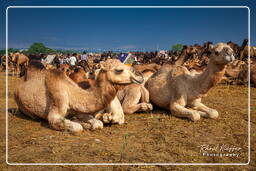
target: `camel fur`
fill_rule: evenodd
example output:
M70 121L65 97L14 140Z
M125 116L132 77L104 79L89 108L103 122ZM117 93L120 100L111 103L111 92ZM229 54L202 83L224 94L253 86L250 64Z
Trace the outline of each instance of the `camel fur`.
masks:
M146 86L149 92L151 102L155 104L160 107L170 110L172 114L177 117L182 117L191 119L193 121L198 121L202 115L202 117L217 118L219 114L217 110L208 107L204 105L201 101L202 97L206 96L207 92L219 82L222 78L225 72L225 68L227 64L234 61L233 50L227 44L223 43L219 43L214 46L210 44L210 48L211 54L209 63L206 68L202 73L192 73L185 68L187 67L179 66L170 66L170 70L166 65L164 69L161 69L157 72L147 81Z
M58 70L45 70L38 67L39 64L29 66L26 73L25 79L20 82L14 93L15 100L20 110L25 114L33 118L38 117L48 120L49 124L56 130L67 130L73 132L79 132L83 130L83 126L79 123L65 118L72 116L85 116L88 123L92 124L92 127L103 127L103 123L99 120L93 117L86 117L89 115L93 115L99 111L106 108L116 96L118 85L124 85L134 83L143 83L143 76L135 72L132 67L123 64L119 61L110 59L108 62L104 63L97 77L95 86L85 90L81 88L65 74ZM124 116L117 116L107 115L107 117L111 116L111 122L120 124L124 123ZM115 64L110 67L109 63Z

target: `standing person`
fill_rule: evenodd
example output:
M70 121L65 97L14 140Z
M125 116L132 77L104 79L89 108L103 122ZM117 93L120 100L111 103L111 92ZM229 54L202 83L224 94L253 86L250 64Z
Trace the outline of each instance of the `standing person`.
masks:
M69 62L70 54L69 53L64 57L63 62L64 60L64 64L68 64Z
M88 59L87 52L85 50L81 56L81 61L86 61L87 63Z
M75 65L77 61L77 57L76 59L77 54L76 53L72 53L74 54L69 58L69 62L71 66L75 66Z

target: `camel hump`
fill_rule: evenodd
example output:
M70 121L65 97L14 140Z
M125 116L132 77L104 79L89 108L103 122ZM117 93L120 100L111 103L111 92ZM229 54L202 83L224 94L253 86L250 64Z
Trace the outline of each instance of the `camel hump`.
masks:
M172 78L174 78L181 75L187 74L191 73L186 69L188 68L181 66L175 66L170 72L171 79Z

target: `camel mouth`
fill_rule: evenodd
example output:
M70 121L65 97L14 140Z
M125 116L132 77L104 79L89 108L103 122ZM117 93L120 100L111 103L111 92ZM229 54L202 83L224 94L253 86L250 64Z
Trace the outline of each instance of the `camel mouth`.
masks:
M138 78L133 78L132 81L134 83L139 84L143 83L144 79L142 76L141 78L137 79Z

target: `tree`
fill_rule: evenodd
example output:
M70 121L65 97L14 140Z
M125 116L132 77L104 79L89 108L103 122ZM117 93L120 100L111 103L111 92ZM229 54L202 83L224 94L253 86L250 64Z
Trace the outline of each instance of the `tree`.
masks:
M19 52L19 49L12 48L8 48L8 54L13 53ZM6 50L4 49L2 50L0 50L0 56L2 56L6 55Z
M172 51L176 52L177 51L181 51L183 49L183 45L181 44L176 44L172 46L171 49Z
M47 47L42 43L36 42L37 43L33 43L30 47L27 52L29 54L41 54L39 53L47 54L55 52L54 50Z

